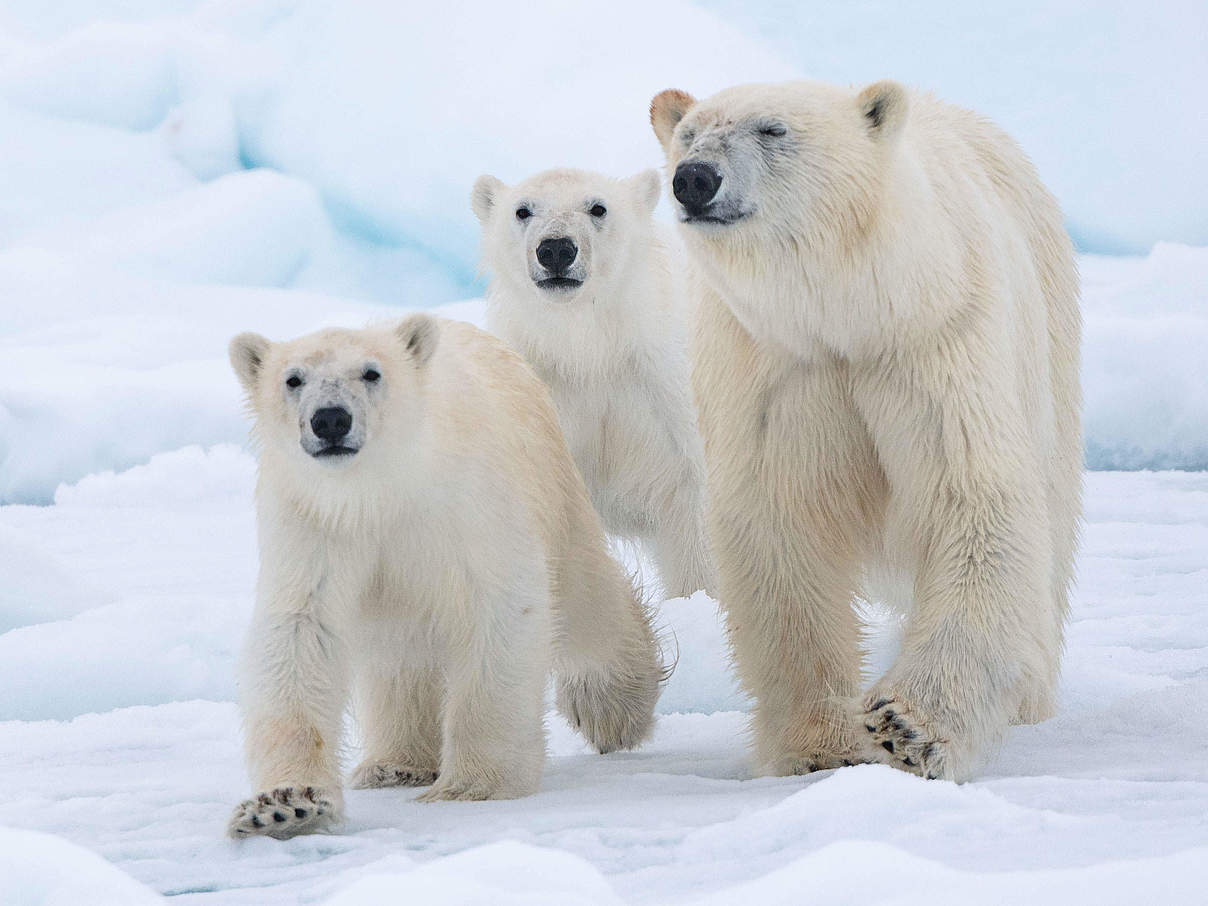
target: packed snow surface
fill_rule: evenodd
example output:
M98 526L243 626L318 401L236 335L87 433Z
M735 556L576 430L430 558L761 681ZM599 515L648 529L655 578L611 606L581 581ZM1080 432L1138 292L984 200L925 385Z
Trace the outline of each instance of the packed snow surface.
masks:
M444 903L799 903L804 892L833 903L898 903L911 890L936 903L995 902L1196 903L1208 854L1208 604L1208 473L1090 473L1087 482L1087 524L1071 618L1058 717L1042 725L1013 728L1001 751L972 783L927 782L882 766L862 766L805 777L751 779L745 757L745 703L729 671L716 607L703 594L662 603L659 616L680 663L662 698L655 737L637 752L597 756L551 711L547 768L539 794L512 802L417 804L411 790L351 791L341 832L286 841L224 839L224 823L233 805L250 792L242 761L231 665L250 613L256 562L252 507L253 459L235 446L175 450L125 472L94 475L58 491L53 507L0 507L0 545L21 538L17 559L59 565L45 574L6 572L6 583L42 611L6 611L10 630L0 636L0 821L0 903L77 903L79 889L99 891L89 902L138 903L160 894L198 904L421 902ZM872 666L883 667L895 647L896 622L871 610Z

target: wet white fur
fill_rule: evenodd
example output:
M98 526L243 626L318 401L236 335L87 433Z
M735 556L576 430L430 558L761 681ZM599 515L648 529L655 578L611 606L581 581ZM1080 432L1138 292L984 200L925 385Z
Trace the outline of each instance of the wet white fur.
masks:
M658 568L666 596L685 596L699 589L715 590L715 573L705 537L703 452L689 386L684 298L668 269L668 250L657 234L651 216L660 192L655 170L622 181L579 170L550 170L510 187L487 175L477 180L471 205L482 224L482 267L489 274L488 326L520 353L550 388L562 430L607 531L646 544ZM575 275L585 278L580 290L551 292L535 285L535 249L543 237L569 236L579 249ZM608 210L604 217L592 217L590 209L600 203ZM520 205L533 212L526 221L515 218Z
M966 779L1014 720L1038 721L1052 713L1080 509L1081 459L1079 360L1080 332L1075 265L1060 211L1012 139L981 117L885 81L861 90L805 82L735 87L699 103L682 92L663 92L651 105L652 124L667 153L668 175L687 158L713 161L724 173L719 208L748 215L731 226L682 225L700 300L692 373L709 471L711 533L734 652L743 683L756 699L754 738L759 769L780 775L875 756L927 776ZM896 662L860 701L855 597L884 563L905 578L913 605Z
M331 820L339 820L341 722L347 699L354 696L366 759L353 775L358 785L434 783L423 800L505 798L531 794L538 786L544 755L543 693L549 669L555 670L559 706L601 751L636 745L648 734L663 669L648 618L627 577L607 552L602 529L563 442L545 386L500 341L470 326L417 314L397 324L362 330L327 330L283 344L245 333L231 341L231 360L248 394L260 456L257 498L261 568L255 612L243 657L242 694L247 754L255 791L313 787L333 804ZM283 381L295 371L361 404L363 445L354 458L312 459L299 443L306 424ZM289 835L292 827L261 829L233 825L232 832ZM360 375L371 362L382 379L366 390Z

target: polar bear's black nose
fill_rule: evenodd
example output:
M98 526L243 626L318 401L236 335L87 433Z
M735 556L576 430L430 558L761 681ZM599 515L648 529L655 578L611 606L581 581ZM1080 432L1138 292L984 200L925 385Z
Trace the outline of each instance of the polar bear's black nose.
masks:
M321 439L331 442L337 442L346 436L351 429L353 420L351 414L342 407L327 407L316 410L312 417L310 422L313 433Z
M672 184L674 196L690 214L700 214L716 195L722 182L722 175L710 164L700 161L685 161L677 167Z
M543 239L537 247L536 254L539 263L547 270L559 275L567 270L576 259L578 250L572 239L565 237Z

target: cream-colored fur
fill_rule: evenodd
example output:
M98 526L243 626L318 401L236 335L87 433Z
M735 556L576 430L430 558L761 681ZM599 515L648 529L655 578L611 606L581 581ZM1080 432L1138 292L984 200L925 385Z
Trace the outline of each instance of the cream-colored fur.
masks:
M658 173L652 170L623 181L588 172L564 169L542 172L511 188L489 176L479 177L472 194L472 205L483 226L483 266L492 278L488 294L489 327L519 352L550 388L563 433L608 532L649 545L667 596L684 596L703 588L713 593L716 578L704 530L704 463L689 384L686 313L668 267L668 251L656 233L651 215L659 195ZM535 256L540 242L550 237L571 239L578 250L571 273L580 283L573 288L543 289L536 282L548 275ZM522 207L529 217L516 218Z
M260 456L257 495L261 566L256 608L243 659L242 695L248 761L257 795L238 806L229 832L285 837L321 828L341 818L340 735L346 700L353 695L366 758L352 776L354 786L433 784L421 800L510 798L536 791L544 758L543 691L552 666L561 710L600 751L636 746L648 734L663 669L646 612L624 571L607 553L603 532L559 431L546 388L499 340L470 326L420 314L394 325L360 330L327 330L283 344L245 333L231 341L231 360L248 394ZM354 455L315 457L324 444L311 427L316 410L343 406L353 420L345 442Z
M755 698L754 739L759 767L781 775L876 757L924 776L967 779L1012 721L1039 721L1052 713L1080 509L1081 459L1079 365L1080 327L1074 259L1057 206L1018 147L995 126L973 114L885 81L860 90L805 82L735 87L699 103L681 91L662 92L652 103L651 118L673 179L681 162L704 161L721 176L720 189L702 217L677 204L700 300L692 374L709 471L710 528L733 649L742 681ZM886 563L907 579L914 600L896 663L860 696L857 621L850 605L874 567Z

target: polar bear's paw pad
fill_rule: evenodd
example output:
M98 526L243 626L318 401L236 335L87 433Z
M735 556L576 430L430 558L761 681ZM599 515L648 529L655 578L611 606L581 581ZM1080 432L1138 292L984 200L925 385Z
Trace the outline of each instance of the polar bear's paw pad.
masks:
M279 839L320 831L339 820L339 808L325 793L312 787L281 787L246 800L236 807L228 825L228 834L232 837L267 836Z
M872 752L879 760L898 768L928 779L946 779L949 775L949 742L931 728L930 722L895 699L878 696L867 702L862 717L862 725Z
M355 769L349 779L349 787L356 789L367 789L403 786L428 786L434 783L439 775L435 768L426 768L403 762L383 762L365 761Z

